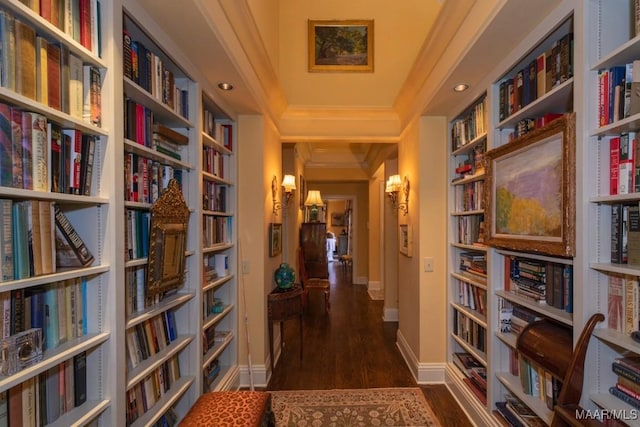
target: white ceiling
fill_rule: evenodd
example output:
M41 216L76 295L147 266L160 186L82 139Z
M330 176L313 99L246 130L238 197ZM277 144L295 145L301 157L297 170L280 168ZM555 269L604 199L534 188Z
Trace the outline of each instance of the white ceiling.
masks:
M184 55L176 60L190 63L198 75L193 76L224 110L235 116L241 114L265 114L278 124L285 142L305 143L310 165L344 164L361 165L366 162L368 150L380 143L396 143L403 124L413 115L426 114L450 116L468 102L469 94L455 94L451 89L456 83L465 82L479 95L490 83L485 80L509 50L558 4L555 0L406 0L391 3L387 0L209 0L138 0L133 4L125 0L125 6L135 16L147 14L169 38L166 42ZM307 69L307 19L375 19L375 69L374 73L310 73ZM234 91L221 93L215 86L222 81L234 83Z

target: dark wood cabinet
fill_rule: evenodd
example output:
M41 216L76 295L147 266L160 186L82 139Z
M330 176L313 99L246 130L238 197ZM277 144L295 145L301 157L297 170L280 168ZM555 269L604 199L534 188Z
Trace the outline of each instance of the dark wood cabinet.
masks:
M300 230L300 245L304 261L307 274L309 278L328 278L328 264L326 244L326 238L327 230L326 223L313 222L311 223L302 223Z

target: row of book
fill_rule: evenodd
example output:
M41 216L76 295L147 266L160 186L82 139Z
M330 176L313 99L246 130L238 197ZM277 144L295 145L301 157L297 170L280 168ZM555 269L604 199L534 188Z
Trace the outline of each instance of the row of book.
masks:
M203 184L203 208L205 211L226 212L227 208L227 185L217 183L210 181L205 181Z
M87 364L86 353L82 352L52 368L13 387L0 393L0 425L17 426L27 426L46 425L52 423L65 413L83 404L87 398Z
M7 281L23 279L30 277L54 273L58 268L87 266L93 262L94 257L69 220L56 204L49 201L0 199L0 211L3 215L3 225L0 229L0 263L1 281Z
M457 280L458 298L458 303L475 311L482 315L486 315L487 299L487 294L485 289L473 285L465 281Z
M460 185L456 185L454 189L454 208L456 212L475 211L484 209L484 180L475 180L477 181L468 182Z
M206 216L203 219L203 244L205 248L210 247L216 244L224 243L228 243L231 241L232 231L232 217Z
M625 264L640 265L640 207L636 204L631 205L621 204L613 204L611 207L611 253L610 258L612 263L621 264Z
M516 397L508 393L504 397L505 401L496 402L496 408L499 414L505 421L509 425L513 427L545 427L547 424L532 411L526 404Z
M128 267L125 271L125 279L127 294L125 309L127 316L145 309L151 303L147 300L145 290L147 283L147 269L146 265L139 265L141 266Z
M486 374L486 368L473 357L470 353L464 352L454 352L452 358L453 362L461 371L466 376L463 380L483 403L486 404L487 379Z
M640 162L638 150L640 150L637 140L636 132L626 132L619 135L613 136L609 139L609 195L626 194L640 192Z
M205 280L205 284L215 278L221 278L229 275L230 269L229 262L229 258L228 254L220 253L216 253L214 254L210 253L204 255L203 260L203 265Z
M85 134L75 129L64 129L59 125L49 121L41 114L22 110L0 102L0 122L4 124L0 129L0 185L10 187L40 191L84 195L90 195L92 190L92 174L96 147L98 140L97 136Z
M141 381L127 391L127 408L126 419L127 425L134 423L138 418L142 416L148 411L170 390L172 385L180 378L180 368L177 354L164 363Z
M175 314L173 310L168 310L132 327L127 330L126 335L128 358L128 365L129 369L133 369L143 361L156 354L168 347L171 343L177 339L177 327L175 318Z
M132 260L148 257L149 243L149 231L151 215L149 211L126 209L125 222L125 260Z
M0 10L0 45L2 49L0 65L0 84L4 87L37 102L68 114L92 125L101 126L101 71L93 65L83 63L80 57L70 52L66 46L38 34L32 26L4 10Z
M233 150L233 124L217 122L215 120L214 114L204 108L203 113L204 117L203 128L205 133L216 141L216 142L229 150Z
M101 56L101 45L100 0L19 0L24 4L43 18L61 30L70 37L97 56Z
M542 318L537 313L521 305L515 304L501 298L499 304L499 313L501 325L501 332L519 335L526 326L532 322L540 320Z
M635 61L621 65L614 66L607 69L602 69L598 71L598 114L599 126L605 126L636 114L640 113L640 97L637 92L640 87L640 59Z
M219 359L216 358L208 365L203 369L203 393L206 393L210 391L214 391L214 383L220 374L221 368L220 364Z
M481 175L484 173L484 154L486 151L486 139L483 142L477 145L470 151L462 155L456 156L456 161L458 161L458 165L455 169L456 177L452 179L453 183L470 176Z
M609 392L613 395L622 400L636 409L640 409L640 356L636 355L630 355L614 359L612 363L612 370L617 376L617 380L615 385L609 388Z
M232 335L231 331L225 330L216 330L215 325L208 328L202 333L203 343L203 354L206 355L209 351L215 347L218 347L230 339Z
M505 290L510 291L521 297L543 304L563 310L569 313L573 313L573 270L571 265L536 260L511 256L513 257L505 257Z
M159 162L141 155L133 153L125 153L124 177L125 181L125 200L128 201L146 203L154 203L159 197L161 193L168 185L170 180L175 178L181 186L182 179L182 170L169 165L162 164Z
M556 86L571 78L573 74L573 59L572 55L573 45L573 33L569 33L554 42L545 52L540 54L520 70L515 71L514 75L509 76L499 83L499 120L502 121L550 91Z
M487 266L486 253L473 251L466 251L459 254L460 261L459 266L460 273L465 276L475 280L481 283L486 283Z
M456 120L452 124L451 132L452 150L453 152L480 136L486 133L486 97L481 101L476 104L462 117Z
M546 113L541 116L533 118L525 118L518 121L515 125L513 132L509 133L508 140L510 142L533 131L534 130L542 128L549 124L554 120L564 115L560 113Z
M207 146L203 146L203 171L223 179L226 178L226 174L228 173L229 169L227 165L229 161L227 156L221 153L213 147Z
M621 332L628 335L636 331L640 330L640 301L639 278L635 276L612 274L608 274L607 297L607 305L608 309L607 324L608 328Z
M123 54L124 76L135 83L150 94L157 101L165 105L177 114L185 118L189 118L189 105L188 90L180 87L179 80L174 75L173 71L169 69L160 56L151 50L140 40L133 40L127 29L123 29Z
M457 239L457 243L471 245L475 244L482 245L484 241L484 217L481 213L477 215L471 215L459 216L457 219L458 230Z
M548 409L552 411L557 401L562 385L562 381L556 378L543 368L532 363L527 358L520 356L518 357L519 365L519 376L522 389L524 393L538 398L545 403Z
M453 318L453 333L467 343L482 352L486 352L486 328L473 320L460 311L455 310Z
M188 145L189 141L188 136L161 124L155 122L153 110L144 105L136 102L129 98L125 98L124 103L124 136L128 139L146 147L156 148L156 144L162 147L166 145L178 153L180 146Z
M87 326L86 322L87 314L87 284L85 278L76 278L53 283L43 287L37 287L7 291L0 293L0 302L3 312L2 331L4 337L33 328L41 328L44 340L43 350L52 349L66 342L87 335Z

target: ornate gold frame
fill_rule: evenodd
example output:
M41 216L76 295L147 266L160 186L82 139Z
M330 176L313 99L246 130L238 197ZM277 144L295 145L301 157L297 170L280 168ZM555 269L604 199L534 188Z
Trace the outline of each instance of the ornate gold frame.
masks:
M350 72L374 72L374 20L308 20L308 67L309 71L314 72L320 71L339 72L345 71ZM317 29L320 30L324 29L332 33L340 32L340 38L344 40L352 40L356 41L350 45L352 47L357 44L361 31L366 31L366 53L364 57L367 62L363 64L351 63L347 60L343 64L340 56L333 58L336 60L320 61L316 57L316 44L321 45L328 45L322 42L321 37L322 32L318 33ZM352 55L363 55L359 52L351 52ZM347 49L347 46L340 46L341 49Z
M185 282L185 262L186 236L189 217L189 209L184 199L179 185L176 180L172 179L157 201L151 206L150 235L146 297L152 299L156 296L178 288Z

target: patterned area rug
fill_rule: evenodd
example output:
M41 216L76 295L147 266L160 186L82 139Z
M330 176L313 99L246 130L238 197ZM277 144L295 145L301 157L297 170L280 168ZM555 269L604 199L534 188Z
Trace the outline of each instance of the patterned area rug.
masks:
M426 401L422 391L418 388L379 388L377 389L306 390L294 391L271 391L272 397L272 407L276 422L276 427L346 427L395 426L440 426L433 412Z

